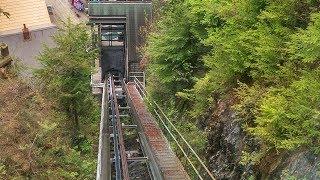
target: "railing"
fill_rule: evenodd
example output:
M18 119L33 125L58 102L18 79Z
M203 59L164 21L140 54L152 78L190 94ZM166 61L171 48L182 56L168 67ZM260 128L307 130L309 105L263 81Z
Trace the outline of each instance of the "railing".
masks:
M109 97L108 96L107 83L107 79L106 79L103 85L102 103L101 106L101 118L100 125L99 142L98 157L97 170L96 179L99 180L110 180L111 178L111 174L110 147L110 142L109 121L109 108L108 101Z
M159 122L162 126L162 129L166 131L168 135L172 138L174 142L187 160L192 169L196 175L197 178L202 180L205 179L215 179L213 175L206 166L205 164L188 142L179 131L172 122L166 115L158 104L147 96L148 92L145 90L145 86L135 77L132 78L134 78L134 82L140 93L147 101L151 106Z
M129 72L129 81L134 81L136 79L142 84L145 89L146 82L145 84L146 81L145 76L145 72Z

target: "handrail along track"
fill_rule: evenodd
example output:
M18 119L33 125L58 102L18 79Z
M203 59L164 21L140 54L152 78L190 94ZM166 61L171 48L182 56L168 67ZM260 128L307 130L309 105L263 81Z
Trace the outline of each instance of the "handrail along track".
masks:
M214 180L215 178L208 168L202 160L191 146L183 136L181 133L175 126L163 111L161 107L153 100L148 97L148 93L145 88L145 85L140 82L136 77L133 77L134 81L134 82L136 86L140 92L140 94L144 97L151 107L154 107L153 111L158 118L158 119L164 127L163 129L167 131L170 136L174 141L188 162L199 179L203 180L204 179L210 179ZM191 155L195 157L196 158L196 162L200 164L200 170L198 170L194 162L192 161L190 155L189 157L189 152L191 152ZM178 139L181 139L183 144L187 146L187 148L183 148L184 146L180 143L179 143ZM170 129L171 126L173 130Z

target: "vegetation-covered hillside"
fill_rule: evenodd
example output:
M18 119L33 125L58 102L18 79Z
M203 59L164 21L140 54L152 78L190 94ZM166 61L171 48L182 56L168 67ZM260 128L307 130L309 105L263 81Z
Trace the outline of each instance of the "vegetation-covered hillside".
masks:
M161 8L155 7L156 16L148 29L152 30L146 36L146 43L142 50L146 65L149 78L148 83L148 88L153 98L160 102L166 107L168 112L179 112L184 117L179 120L199 125L199 131L205 131L208 137L207 152L211 154L210 158L231 146L232 154L224 153L226 167L220 167L212 166L212 170L218 177L231 178L239 177L233 171L245 172L246 164L254 165L252 173L261 178L261 174L273 175L272 162L284 162L295 152L306 150L310 150L312 157L319 157L320 147L320 74L319 60L320 56L320 2L313 0L285 0L281 1L271 0L171 0L163 4ZM218 140L223 138L228 122L230 126L239 125L241 137L241 149L228 142L213 142L213 139ZM299 174L303 177L319 177L318 170L315 170L313 175ZM271 159L271 163L260 168L262 163ZM227 169L222 176L218 168ZM210 159L208 164L212 163L218 159ZM235 133L229 128L229 134ZM275 167L280 167L279 163L275 163ZM225 116L227 110L232 112ZM200 129L204 124L206 129ZM315 167L319 170L319 163Z
M99 107L97 102L95 102L91 93L90 83L91 63L96 56L96 50L87 48L90 46L91 39L84 24L74 25L69 22L54 36L56 46L53 48L46 47L38 59L42 63L43 67L35 72L35 78L31 79L26 79L14 74L10 74L8 79L0 79L0 145L1 149L0 156L0 179L93 179L95 178L99 113Z

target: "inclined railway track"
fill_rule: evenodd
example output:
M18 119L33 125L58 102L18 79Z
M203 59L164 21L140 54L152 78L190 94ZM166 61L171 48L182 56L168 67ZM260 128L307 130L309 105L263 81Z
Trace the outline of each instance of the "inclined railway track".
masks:
M160 107L155 112L156 120L148 110L143 99L147 93L144 89L143 84L136 78L131 82L126 83L120 74L116 75L110 74L105 79L103 86L101 117L99 143L99 148L97 174L97 179L102 180L117 179L115 180L144 179L153 179L157 180L166 179L174 180L203 179L214 179L213 176L189 144L164 114ZM170 134L194 171L197 178L190 178L189 174L185 171L184 167L175 153L171 148L167 138L163 132L167 130L166 134ZM128 132L133 129L136 130L136 141L129 137ZM202 164L196 167L191 160L192 155L200 161L196 164ZM135 149L131 149L129 144L136 143ZM171 132L170 129L174 129L178 132ZM182 149L187 146L190 149ZM167 119L164 123L163 118ZM178 133L178 136L173 135Z
M122 1L117 0L113 1L89 1L89 18L93 33L93 42L101 51L99 61L95 65L98 71L92 76L93 80L92 86L95 94L100 94L102 87L101 116L99 142L98 164L97 169L97 179L102 180L117 179L115 180L130 179L154 179L158 180L167 179L177 180L194 179L214 179L214 177L201 159L175 126L158 105L157 103L148 98L144 82L145 74L140 72L139 61L140 61L139 54L135 49L140 41L138 33L140 28L146 24L145 20L152 18L152 4L150 0ZM175 150L178 149L180 161L170 146L171 143L175 144ZM120 73L112 73L113 71L121 72L126 75L127 79L123 79ZM135 130L136 136L132 138L132 129ZM150 105L149 107L152 114L148 111L146 103ZM104 79L104 83L101 82L101 78L108 74ZM180 160L184 162L183 166ZM144 163L145 166L140 166Z
M143 155L146 153L144 152L141 144L140 145L141 140L137 140L137 142L130 142L136 144L134 150L129 150L131 145L128 145L128 135L126 134L129 130L137 130L137 125L133 124L129 125L125 124L131 117L129 112L130 108L127 104L124 88L125 84L121 74L114 75L110 73L105 79L104 83L102 86L103 90L101 108L101 118L100 127L99 146L97 175L96 179L107 180L111 179L122 180L127 180L139 177L137 174L148 174L142 179L152 179L147 166L143 166L149 159ZM137 137L139 137L138 132L136 131ZM136 170L138 166L140 169Z
M115 158L116 179L121 179L121 173L124 180L129 180L128 166L127 161L127 156L125 150L123 134L123 129L120 120L120 116L118 102L117 94L116 94L114 77L113 75L109 75L108 81L109 87L109 91L108 89L109 94L111 110L111 119L112 123L114 148L115 155L114 160Z

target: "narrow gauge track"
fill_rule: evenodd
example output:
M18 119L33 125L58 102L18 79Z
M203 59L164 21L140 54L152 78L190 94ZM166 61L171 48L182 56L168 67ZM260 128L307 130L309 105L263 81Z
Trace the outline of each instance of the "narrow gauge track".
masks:
M113 75L109 75L108 81L109 87L109 91L108 89L110 101L111 117L113 133L113 141L114 145L115 159L116 179L121 179L121 173L122 171L122 176L124 180L129 180L129 176L127 160L127 155L126 155L124 142L122 126L120 120L120 116L118 102L117 94L116 94L114 77Z
M183 167L171 148L169 143L161 131L157 123L144 105L143 100L136 88L133 89L132 83L126 84L123 78L119 75L110 75L106 77L103 86L103 90L101 112L101 117L99 143L98 163L97 170L97 179L102 180L107 180L111 179L122 180L137 179L148 180L153 179L157 180L166 179L190 179ZM136 138L131 140L127 129L135 128ZM130 125L126 125L125 122L128 123L128 118L132 120ZM134 149L129 145L135 143Z
M147 162L148 160L142 147L141 141L139 138L139 134L137 131L137 125L132 124L132 119L129 112L130 108L127 104L124 88L125 84L121 74L109 74L105 79L104 83L100 85L103 89L101 108L101 117L100 128L99 143L98 162L96 179L102 180L117 179L115 180L143 179L147 180L152 179L151 174L149 171ZM135 134L132 138L132 129L135 130ZM126 123L131 123L128 125L124 124Z

